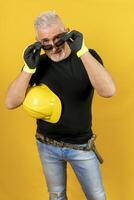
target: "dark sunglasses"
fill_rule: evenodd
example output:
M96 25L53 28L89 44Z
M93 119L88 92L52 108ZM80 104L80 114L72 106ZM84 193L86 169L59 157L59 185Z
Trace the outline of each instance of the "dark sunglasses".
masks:
M55 37L54 42L54 45L51 44L45 45L42 44L42 47L43 49L49 51L47 50L51 50L55 47L59 47L62 46L65 42L64 36L65 36L67 32L63 32L65 33L62 33ZM56 39L58 41L55 42Z

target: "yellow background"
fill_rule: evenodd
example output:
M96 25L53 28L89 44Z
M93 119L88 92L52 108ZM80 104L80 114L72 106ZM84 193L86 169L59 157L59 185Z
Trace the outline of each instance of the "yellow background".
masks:
M1 69L0 88L1 111L0 126L1 130L0 139L0 200L42 200L47 199L48 195L34 138L36 125L34 119L30 118L20 107L14 110L7 110L4 106L4 97L8 86L17 76L23 64L22 53L25 46L33 42L35 37L33 27L33 19L41 12L51 9L57 11L62 18L66 26L71 29L75 29L83 32L87 46L96 50L102 58L105 66L112 76L116 83L117 91L115 96L109 99L100 97L95 93L93 104L93 129L97 135L97 145L105 160L104 164L100 166L104 185L108 200L134 200L134 147L133 121L134 105L134 52L134 4L132 0L71 0L65 1L59 0L55 1L49 0L50 1L40 0L41 1L29 0L20 1L14 0L0 1L0 52L1 60L0 65ZM74 174L70 167L68 169L68 194L69 200L84 200L85 198L79 184L76 179Z

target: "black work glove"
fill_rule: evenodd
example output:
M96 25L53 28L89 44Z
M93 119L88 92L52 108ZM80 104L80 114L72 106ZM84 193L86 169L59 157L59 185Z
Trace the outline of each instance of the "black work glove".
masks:
M37 67L39 63L40 57L41 48L42 46L40 42L35 42L35 43L27 47L24 51L23 57L25 62L25 64L23 70L24 71L28 73L33 73L31 74L35 73Z
M64 36L64 40L67 41L72 51L76 53L78 57L80 57L87 52L88 52L88 48L86 47L84 43L83 34L75 30L72 30L72 31L68 33Z

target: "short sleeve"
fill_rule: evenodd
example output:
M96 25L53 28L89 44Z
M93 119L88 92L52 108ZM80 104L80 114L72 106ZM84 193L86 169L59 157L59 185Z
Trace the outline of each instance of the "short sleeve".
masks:
M89 49L89 51L94 58L101 64L104 66L103 61L102 59L94 49Z

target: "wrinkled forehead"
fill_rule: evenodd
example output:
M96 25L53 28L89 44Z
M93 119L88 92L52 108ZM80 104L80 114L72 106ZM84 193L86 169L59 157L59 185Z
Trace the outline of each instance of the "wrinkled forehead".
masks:
M39 41L40 39L40 41L45 39L48 40L52 40L59 34L63 32L65 31L63 30L65 30L63 26L60 26L59 24L55 24L50 26L40 28L37 30L36 31L37 37Z

